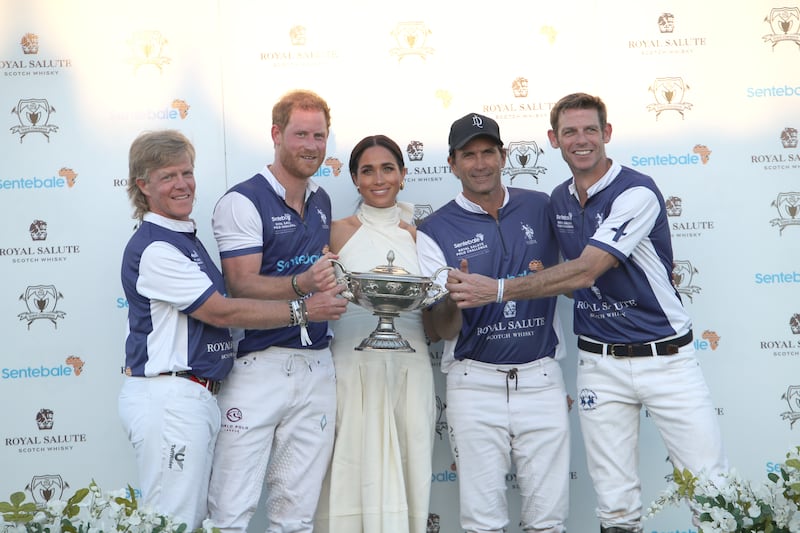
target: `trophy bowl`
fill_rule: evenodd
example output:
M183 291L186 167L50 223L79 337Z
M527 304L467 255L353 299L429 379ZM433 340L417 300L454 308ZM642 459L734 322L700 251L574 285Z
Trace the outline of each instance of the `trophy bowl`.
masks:
M417 351L395 329L394 320L400 313L417 310L437 302L447 294L447 290L435 282L439 274L452 267L440 267L431 278L409 274L404 268L393 265L394 253L391 249L387 255L388 264L376 267L369 272L349 272L338 260L330 260L342 270L342 276L336 280L347 287L341 294L348 300L370 311L379 318L376 328L354 349L359 350L413 352Z

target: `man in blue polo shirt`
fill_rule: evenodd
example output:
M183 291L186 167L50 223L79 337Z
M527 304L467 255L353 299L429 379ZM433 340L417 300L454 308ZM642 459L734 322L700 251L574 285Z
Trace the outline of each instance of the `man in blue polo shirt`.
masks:
M570 443L567 395L557 355L561 355L560 328L555 314L556 298L502 302L502 289L494 303L477 309L459 310L450 299L445 299L431 309L435 332L446 341L441 367L446 374L447 415L458 474L461 526L469 533L503 532L509 523L505 476L515 468L522 499L521 529L543 533L563 533L568 512ZM428 276L444 265L476 272L509 281L517 277L538 277L537 271L558 262L557 245L547 213L548 199L545 193L503 186L500 175L507 157L496 121L474 112L455 121L450 128L448 163L462 185L462 192L423 221L417 231L417 248L422 272Z
M641 532L641 484L638 473L638 433L640 412L643 405L657 425L674 467L716 476L728 468L712 398L693 350L691 321L671 280L673 255L664 199L651 178L607 158L605 148L612 131L602 99L581 92L564 97L551 109L549 139L553 148L559 148L574 177L556 187L551 196L551 217L565 262L531 276L507 280L501 286L496 279L458 272L451 273L447 287L460 309L488 304L496 299L511 300L540 298L570 292L574 299L574 331L578 336L579 359L577 379L580 418L588 465L598 501L597 513L603 533Z
M332 452L336 411L336 382L329 344L331 336L325 317L313 316L310 307L307 323L274 330L248 329L239 343L233 370L217 397L224 419L216 450L209 493L209 509L212 522L223 531L245 532L257 507L266 477L267 532L311 532L322 483ZM328 194L311 179L325 159L331 112L326 102L312 91L291 91L273 106L271 136L275 149L275 160L249 179L231 188L219 201L213 214L213 225L227 285L233 295L257 298L304 298L309 294L333 290L338 286L331 259L339 257L326 252L330 237L331 203ZM340 298L342 313L348 302Z
M137 137L130 147L128 193L140 225L125 247L121 271L122 284L128 303L128 332L125 343L125 376L119 399L119 411L123 426L134 448L143 503L187 526L190 531L199 527L207 513L207 491L215 442L220 428L220 412L214 395L232 367L234 354L230 327L277 328L301 322L307 312L323 318L337 318L344 310L335 290L317 294L306 301L271 301L226 297L223 277L196 234L196 225L190 217L195 199L194 146L177 130L147 132ZM323 317L321 308L334 311Z

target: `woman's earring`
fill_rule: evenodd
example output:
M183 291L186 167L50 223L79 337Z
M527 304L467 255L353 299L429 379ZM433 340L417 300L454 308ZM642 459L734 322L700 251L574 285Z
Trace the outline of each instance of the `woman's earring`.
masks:
M400 190L403 190L404 189L404 185L405 183L406 182L402 181L399 187Z

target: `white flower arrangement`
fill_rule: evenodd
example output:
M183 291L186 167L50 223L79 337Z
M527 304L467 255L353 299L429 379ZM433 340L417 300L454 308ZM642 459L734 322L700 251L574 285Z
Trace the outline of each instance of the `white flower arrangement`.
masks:
M668 505L677 506L685 501L695 516L695 523L702 533L800 533L800 513L797 508L800 503L800 446L786 455L786 461L780 464L780 473L773 472L768 474L768 481L756 486L741 478L735 470L723 474L715 481L702 472L696 476L688 470L674 470L674 478L668 487L651 505L646 514L648 519Z
M170 517L158 514L148 507L139 507L132 488L109 492L103 492L93 480L89 487L79 489L67 501L57 500L50 500L44 506L25 501L26 495L22 492L12 493L9 502L0 502L0 533L109 533L114 532L137 533L189 533L186 523L175 524ZM213 527L209 519L194 533L219 533L219 530Z

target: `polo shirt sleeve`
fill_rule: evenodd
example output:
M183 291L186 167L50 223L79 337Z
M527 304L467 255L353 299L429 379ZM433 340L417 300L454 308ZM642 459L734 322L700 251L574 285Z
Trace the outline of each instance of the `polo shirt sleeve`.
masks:
M153 300L161 301L173 306L179 310L187 313L191 312L201 305L216 291L210 278L197 264L167 242L157 241L147 246L141 257L136 288L141 295Z
M612 254L621 261L625 261L639 244L648 237L654 226L662 206L654 192L646 187L633 187L624 191L614 200L610 213L597 229L588 242Z
M263 245L263 225L261 216L253 202L242 194L234 191L226 194L220 199L215 207L212 219L213 232L222 258L249 254L262 253Z

